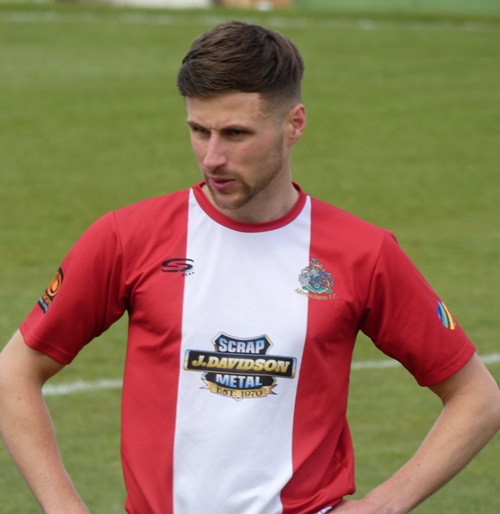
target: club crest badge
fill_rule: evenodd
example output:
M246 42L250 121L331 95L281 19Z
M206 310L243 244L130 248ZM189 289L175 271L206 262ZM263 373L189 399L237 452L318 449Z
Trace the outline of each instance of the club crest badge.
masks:
M328 300L336 297L335 293L333 292L334 280L331 273L323 267L323 265L315 258L311 258L309 265L302 269L299 275L299 281L301 288L296 290L297 293L302 294L313 299Z
M237 338L221 333L212 342L216 351L186 350L183 368L188 371L195 371L203 373L202 379L208 389L215 394L239 400L247 398L260 398L275 394L273 390L277 384L277 378L295 378L296 359L291 357L267 355L272 343L266 335L253 338Z

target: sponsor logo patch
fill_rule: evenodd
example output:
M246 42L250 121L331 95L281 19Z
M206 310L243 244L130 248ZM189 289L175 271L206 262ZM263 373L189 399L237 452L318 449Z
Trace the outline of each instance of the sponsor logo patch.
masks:
M436 311L437 311L437 315L443 326L448 329L453 330L456 328L456 324L451 314L446 306L442 301L438 301Z
M277 378L295 378L296 359L292 357L279 356L266 354L272 345L268 337L264 335L252 338L236 338L221 332L212 342L216 351L187 350L184 359L184 369L188 371L195 371L204 373L202 379L208 389L215 394L239 400L247 398L260 398L276 394L273 390L277 384Z
M63 273L60 267L56 274L38 301L38 304L45 314L51 305L60 289L63 282Z

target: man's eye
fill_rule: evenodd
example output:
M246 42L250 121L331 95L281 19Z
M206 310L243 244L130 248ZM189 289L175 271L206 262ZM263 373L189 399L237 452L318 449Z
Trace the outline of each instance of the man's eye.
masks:
M247 133L243 130L237 129L230 129L232 130L228 131L229 135L235 137L240 137L246 134Z
M207 130L201 127L197 126L191 126L191 130L193 133L202 134L207 134L208 132Z

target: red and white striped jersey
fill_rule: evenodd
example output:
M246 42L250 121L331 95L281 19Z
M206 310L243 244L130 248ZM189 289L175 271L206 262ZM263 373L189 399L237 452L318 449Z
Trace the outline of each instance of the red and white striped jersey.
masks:
M61 362L70 363L80 349L128 311L129 327L123 395L122 430L122 460L128 496L125 510L130 514L312 514L334 505L354 490L353 452L346 416L350 364L356 336L361 329L383 352L400 361L422 386L440 382L464 366L475 349L444 305L396 243L393 235L337 208L310 197L301 191L295 207L283 218L264 224L244 224L225 217L208 202L199 184L191 189L147 200L105 215L89 228L70 251L54 279L20 328L28 345Z

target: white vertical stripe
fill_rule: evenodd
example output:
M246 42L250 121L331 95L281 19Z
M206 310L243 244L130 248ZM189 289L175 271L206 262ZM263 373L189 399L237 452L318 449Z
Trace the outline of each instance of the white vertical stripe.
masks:
M297 366L294 379L278 377L274 393L265 397L237 400L215 394L206 388L201 372L182 370L180 376L174 462L174 496L175 514L191 514L201 512L205 514L279 514L282 510L279 493L292 474L292 436L294 405L301 359L307 326L307 298L296 293L299 272L309 263L310 208L309 202L298 218L281 229L260 233L244 233L227 229L206 216L192 195L190 206L187 257L194 260L194 275L186 277L183 319L183 336L182 359L187 350L214 351L213 339L222 332L237 339L268 337L273 344L266 354L296 358Z

